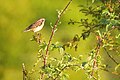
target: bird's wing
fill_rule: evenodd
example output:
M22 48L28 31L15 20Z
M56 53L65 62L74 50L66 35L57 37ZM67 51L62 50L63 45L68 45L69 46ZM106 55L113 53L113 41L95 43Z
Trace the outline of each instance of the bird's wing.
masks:
M36 22L30 27L35 28L41 25L42 23L42 21L38 21Z
M25 31L30 30L31 30L31 29L33 25L32 23L31 25L26 28Z
M29 29L29 31L41 25L42 23L42 21L38 21L34 23L27 27L24 31L28 31Z

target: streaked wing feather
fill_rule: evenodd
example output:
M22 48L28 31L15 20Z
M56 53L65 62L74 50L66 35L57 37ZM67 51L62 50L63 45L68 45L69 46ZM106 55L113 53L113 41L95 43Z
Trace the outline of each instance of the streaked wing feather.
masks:
M25 29L28 30L32 28L33 24L32 24Z
M41 25L42 23L42 21L38 21L34 23L29 26L25 29L25 31L36 28L37 27Z
M42 21L38 21L33 24L33 28L35 28L41 25L42 23Z

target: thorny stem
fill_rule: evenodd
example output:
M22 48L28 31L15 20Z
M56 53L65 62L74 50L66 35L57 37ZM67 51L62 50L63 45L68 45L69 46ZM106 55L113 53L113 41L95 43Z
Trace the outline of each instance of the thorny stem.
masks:
M45 58L44 56L44 68L46 65L47 57L49 53L49 47L50 45L54 34L59 21L62 15L68 7L72 1L72 0L69 1L69 2L60 14L59 14L57 19L55 23L53 29L52 27L52 32L47 46Z
M98 66L97 61L97 57L99 54L100 48L102 44L102 38L101 40L100 36L96 36L97 38L97 42L98 40L97 44L98 43L95 49L96 51L93 63L93 66L92 71L90 75L93 76L94 74L94 68ZM118 65L119 64L109 53L105 47L103 48L111 60ZM110 32L116 28L114 25L113 28L108 32Z
M98 57L101 45L101 40L100 36L97 36L97 41L98 41L97 45L95 49L96 51L93 63L92 71L90 75L96 80L93 76L94 75L94 71L95 67L98 67L97 61L97 57Z
M51 43L53 37L57 26L60 19L62 15L68 7L72 1L73 0L70 0L66 6L60 14L58 14L58 17L52 29L51 35L49 39L47 47L45 56L44 57L44 62L43 60L44 64L44 69L46 67L47 59L49 52L49 47Z

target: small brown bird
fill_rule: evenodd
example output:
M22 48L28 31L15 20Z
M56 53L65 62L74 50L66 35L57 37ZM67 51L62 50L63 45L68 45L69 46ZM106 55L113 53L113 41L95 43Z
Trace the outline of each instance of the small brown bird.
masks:
M45 21L45 19L43 18L41 18L34 23L27 27L24 31L24 32L33 31L34 33L39 31L43 28Z

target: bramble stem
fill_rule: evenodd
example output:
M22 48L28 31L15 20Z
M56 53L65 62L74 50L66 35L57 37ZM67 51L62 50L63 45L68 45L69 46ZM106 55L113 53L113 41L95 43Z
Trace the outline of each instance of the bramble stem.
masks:
M58 14L58 17L52 29L52 32L47 46L46 53L44 57L44 68L46 66L48 54L49 54L49 47L50 45L54 34L59 21L62 15L68 7L72 1L72 0L69 1L69 2L60 14Z
M55 33L55 31L59 22L60 19L62 15L68 7L72 1L73 0L70 0L63 10L63 12L62 10L60 14L58 14L58 17L52 29L51 35L49 39L46 51L44 58L43 57L44 61L43 60L44 63L44 69L46 67L48 54L49 54L49 47L51 43L53 37ZM42 80L44 76L44 75L43 73L41 79Z
M90 73L91 77L92 76L94 80L98 80L92 75L94 75L94 71L95 67L98 67L97 58L99 54L101 46L101 40L100 36L96 36L97 38L97 45L95 49L96 51L93 63L91 75Z

